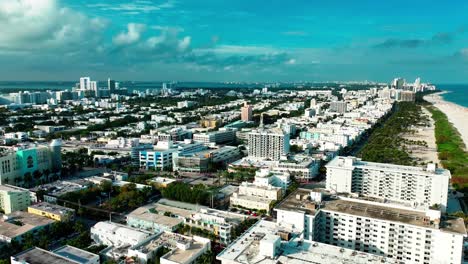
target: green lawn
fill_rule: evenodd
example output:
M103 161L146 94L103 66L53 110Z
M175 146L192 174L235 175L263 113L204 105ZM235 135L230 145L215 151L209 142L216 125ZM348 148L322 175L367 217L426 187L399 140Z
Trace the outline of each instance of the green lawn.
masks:
M449 121L445 114L435 107L430 105L426 107L430 111L435 122L435 133L439 157L443 167L450 170L453 177L452 182L463 185L468 184L468 153L465 149L465 146L457 129Z

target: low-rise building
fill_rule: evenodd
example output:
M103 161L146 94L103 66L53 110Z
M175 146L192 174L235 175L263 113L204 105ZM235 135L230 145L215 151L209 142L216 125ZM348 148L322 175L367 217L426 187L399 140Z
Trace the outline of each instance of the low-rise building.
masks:
M240 150L236 147L228 146L224 146L216 149L212 149L204 150L199 152L183 154L178 154L174 161L174 170L188 172L206 172L215 167L215 168L224 167L228 163L232 161L237 160L240 156Z
M0 185L0 209L3 210L3 213L8 214L13 213L11 212L26 210L31 203L30 193L29 190L10 185Z
M136 258L139 263L147 263L155 258L158 251L163 248L167 250L168 252L160 257L159 262L162 264L192 264L203 254L210 250L211 246L211 241L208 239L196 236L191 237L169 232L163 232L152 236L132 247L128 251L128 256Z
M73 209L54 204L52 204L45 202L40 202L42 203L35 204L28 207L28 213L34 214L47 217L48 218L58 221L66 222L74 220L75 216L75 210Z
M22 242L25 234L31 233L35 233L42 229L46 228L50 225L55 222L55 221L46 217L36 215L21 211L17 211L7 215L0 215L3 217L0 221L0 240L7 243L11 243L13 241Z
M12 256L10 260L12 264L68 264L99 264L100 260L99 255L94 254L90 252L74 247L66 245L59 248L51 252L37 247L34 247Z
M127 215L127 223L129 226L154 232L170 231L174 231L183 224L184 220L180 218L176 217L167 216L162 213L158 212L152 205L148 205L137 208L133 211Z
M271 185L265 186L258 186L258 185L246 182L243 182L239 187L238 192L233 194L230 199L231 206L236 207L258 210L263 210L269 212L272 202L279 200L282 196L282 187L275 187Z
M154 210L162 214L168 213L181 219L183 219L184 224L194 227L200 228L211 232L218 238L220 243L227 244L231 241L231 234L235 227L248 218L246 215L239 214L231 212L209 208L204 206L199 206L192 204L162 199L153 205Z

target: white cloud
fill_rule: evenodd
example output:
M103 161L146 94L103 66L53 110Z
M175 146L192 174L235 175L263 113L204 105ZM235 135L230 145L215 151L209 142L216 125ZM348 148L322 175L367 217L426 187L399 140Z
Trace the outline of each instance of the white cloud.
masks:
M82 14L66 8L60 7L56 0L0 0L0 23L1 27L0 42L0 46L3 50L18 51L26 51L50 49L71 49L91 43L95 44L102 31L106 26L106 21L96 18L89 18Z
M129 14L148 13L174 7L175 1L168 1L160 4L156 4L150 1L137 1L139 0L128 3L117 4L113 3L111 4L105 3L89 4L88 7L92 8L96 8L100 9L104 11L120 11Z
M130 23L127 26L127 30L128 31L119 33L118 35L113 38L113 43L117 45L128 45L133 44L139 41L141 37L141 34L146 30L146 26L144 24Z

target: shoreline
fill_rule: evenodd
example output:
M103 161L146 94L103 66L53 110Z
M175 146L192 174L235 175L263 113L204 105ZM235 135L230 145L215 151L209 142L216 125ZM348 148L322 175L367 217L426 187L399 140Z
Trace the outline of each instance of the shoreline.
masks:
M432 104L446 115L448 119L458 131L464 143L464 149L467 149L468 143L468 108L445 100L441 95L447 93L447 91L437 93L433 94L424 96L424 99Z

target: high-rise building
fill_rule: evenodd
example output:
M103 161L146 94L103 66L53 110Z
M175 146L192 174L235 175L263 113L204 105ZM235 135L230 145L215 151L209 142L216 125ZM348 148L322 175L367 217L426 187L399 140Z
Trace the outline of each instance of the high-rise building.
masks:
M252 106L248 104L245 102L243 107L241 109L241 120L244 121L252 121Z
M80 80L80 86L79 88L83 90L90 90L91 88L91 81L90 77L81 77Z
M114 93L116 88L116 84L115 80L111 80L109 77L108 82L108 87L110 94L113 94Z
M398 89L402 89L406 82L405 79L401 78L395 78L392 82L392 87Z
M420 206L429 207L435 205L445 212L447 204L448 190L449 180L451 177L450 171L436 167L435 164L430 164L425 168L405 166L370 162L366 162L353 157L337 157L326 165L327 173L326 185L327 189L339 193L352 193L389 200L397 202L409 204L412 206Z
M441 212L437 210L413 208L381 201L367 197L361 198L351 198L347 195L337 195L303 189L298 189L281 202L275 209L277 216L277 223L283 228L290 228L302 234L304 241L313 241L341 247L343 251L348 249L372 254L392 259L402 263L453 264L462 262L464 237L466 237L466 229L462 218L450 217L442 217ZM356 263L352 261L346 263Z
M333 112L341 113L342 114L347 112L347 103L344 101L335 101L330 103L330 110Z
M281 156L287 155L289 153L290 145L290 135L281 130L277 128L278 129L264 130L254 130L248 134L248 144L249 148L248 152L249 156L258 158L262 158L274 160L280 160Z

